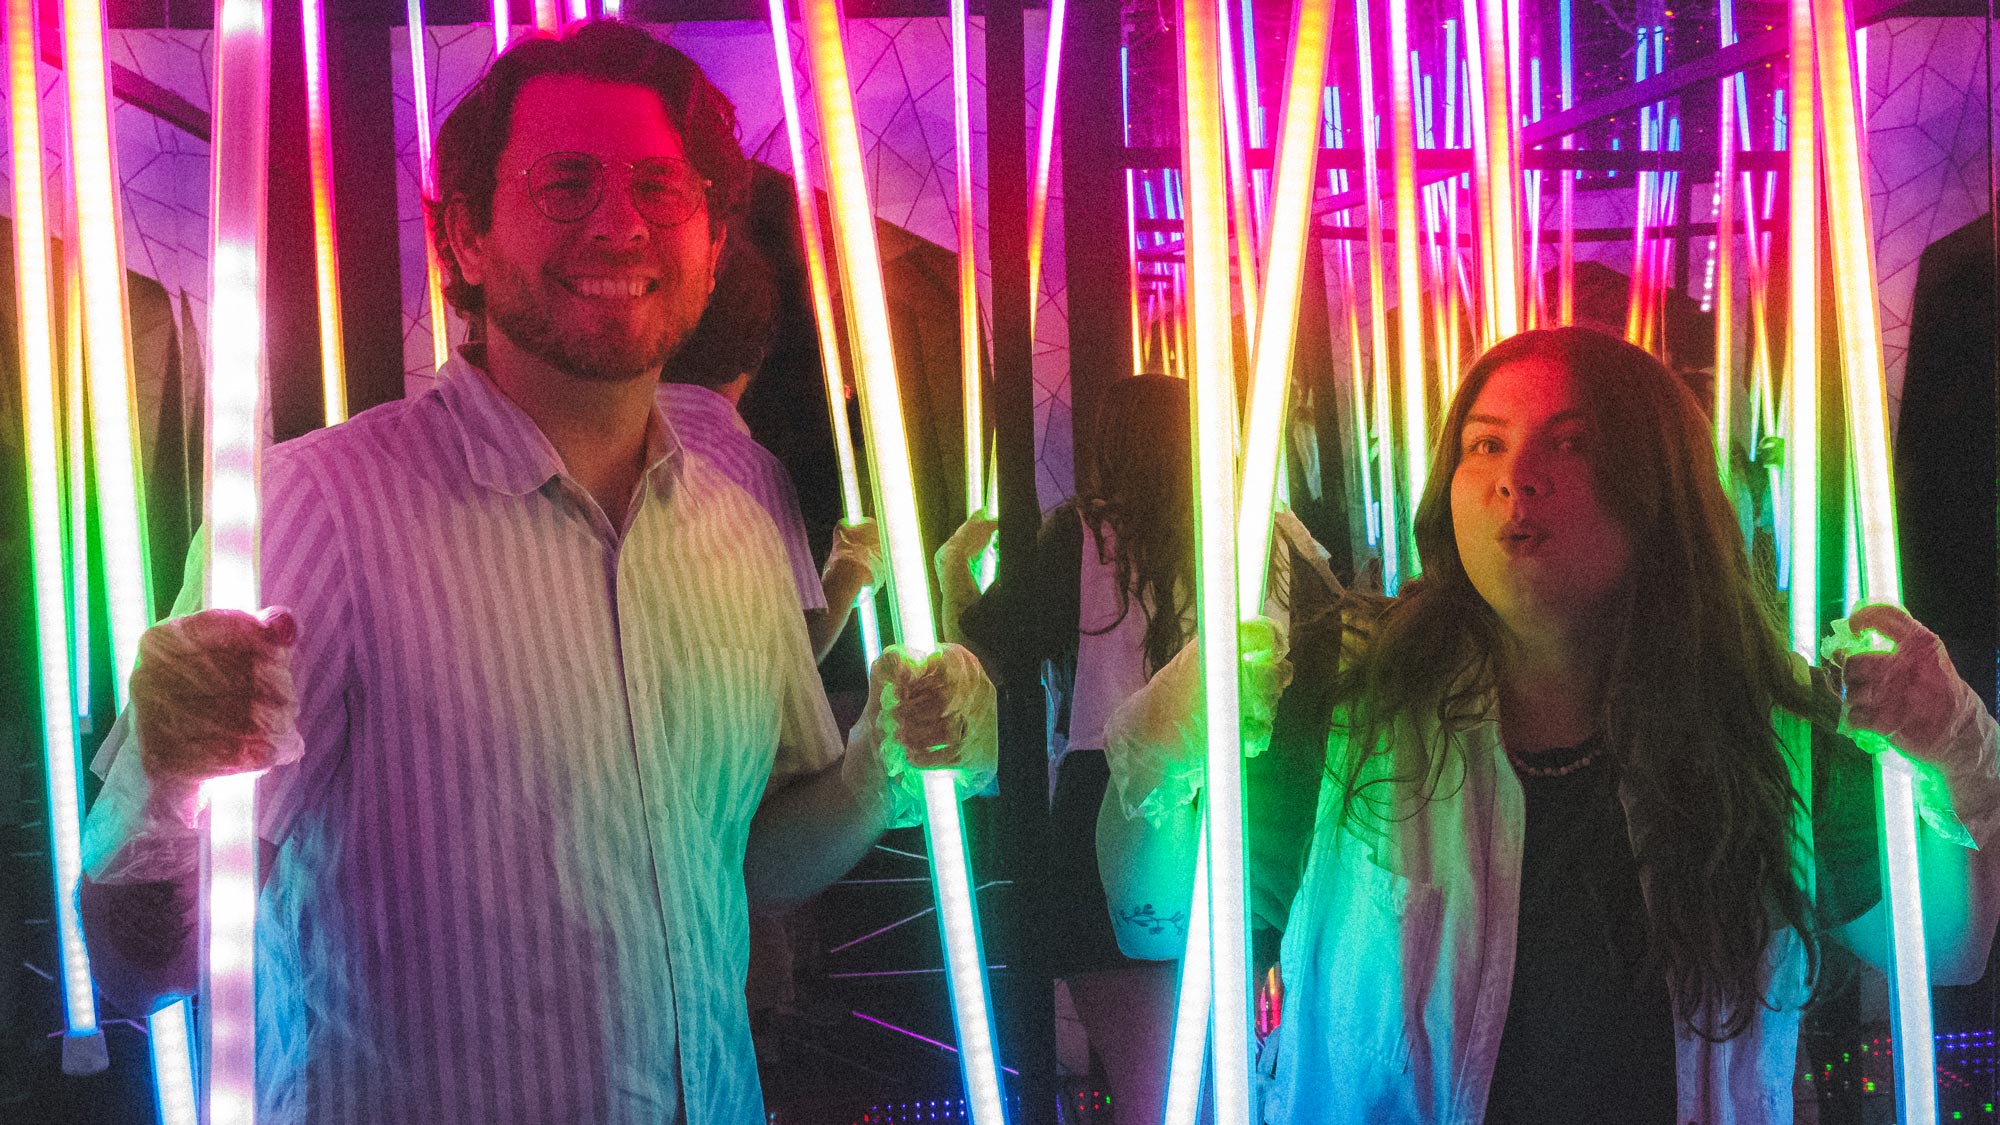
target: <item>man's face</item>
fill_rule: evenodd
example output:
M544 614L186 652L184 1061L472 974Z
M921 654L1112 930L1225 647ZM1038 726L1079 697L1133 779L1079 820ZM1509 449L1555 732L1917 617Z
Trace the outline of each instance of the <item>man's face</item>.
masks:
M688 220L667 228L651 223L634 208L628 165L652 158L685 161L682 137L668 119L658 94L643 87L552 74L527 81L516 98L508 141L499 161L491 224L483 234L464 224L453 234L465 280L483 287L488 326L520 350L575 378L612 381L653 377L696 323L708 299L720 237L711 239L705 202ZM605 176L598 202L586 216L566 223L550 219L536 206L523 173L544 156L557 152L589 154L604 164Z

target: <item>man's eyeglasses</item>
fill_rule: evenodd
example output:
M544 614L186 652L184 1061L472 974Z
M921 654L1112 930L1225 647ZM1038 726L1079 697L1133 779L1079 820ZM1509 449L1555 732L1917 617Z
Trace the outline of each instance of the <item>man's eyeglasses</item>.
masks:
M607 176L606 164L594 155L578 152L555 152L542 156L521 173L532 201L543 215L554 222L577 222L591 214L601 201ZM676 227L690 219L702 208L711 181L700 176L688 162L658 157L630 163L618 162L629 174L629 194L635 209L649 224L664 228Z

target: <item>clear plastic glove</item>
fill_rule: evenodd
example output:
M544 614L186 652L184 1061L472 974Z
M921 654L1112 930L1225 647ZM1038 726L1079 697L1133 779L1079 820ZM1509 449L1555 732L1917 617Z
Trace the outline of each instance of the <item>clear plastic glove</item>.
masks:
M927 657L917 661L900 645L885 650L871 668L868 702L851 735L843 771L857 792L886 791L889 801L888 827L903 827L923 820L923 770L954 769L960 799L989 788L997 772L997 704L994 686L969 650L949 643Z
M972 561L987 549L998 529L998 523L982 512L973 512L935 552L933 563L941 579L954 574L968 573Z
M1836 632L1821 645L1821 656L1839 672L1843 698L1842 729L1872 753L1894 747L1912 763L1916 796L1924 818L1938 834L1968 847L2000 836L2000 768L1996 768L1996 744L2000 744L2000 728L1973 689L1959 677L1940 639L1898 606L1867 605L1834 626Z
M294 617L282 608L256 615L230 610L206 610L162 622L142 634L131 686L128 722L136 741L124 752L136 754L136 769L121 761L115 764L90 818L85 840L86 870L99 883L147 881L182 876L195 860L202 782L216 777L263 770L296 761L303 753L289 658L298 633Z
M852 567L862 576L857 585L864 587L880 587L887 578L887 557L881 546L878 526L873 519L863 519L855 524L836 524L831 548L823 571L831 578L839 567Z
M1126 815L1161 825L1170 811L1193 800L1205 783L1206 747L1206 715L1202 707L1198 644L1190 642L1139 691L1112 713L1105 730L1107 765ZM1238 625L1240 733L1244 755L1254 758L1268 747L1278 698L1292 678L1285 631L1269 619L1259 618Z

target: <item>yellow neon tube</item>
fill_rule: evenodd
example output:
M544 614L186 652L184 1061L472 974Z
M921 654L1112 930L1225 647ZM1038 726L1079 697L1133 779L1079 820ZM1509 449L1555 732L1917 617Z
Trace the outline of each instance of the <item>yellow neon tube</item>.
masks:
M1403 410L1405 467L1403 485L1412 513L1427 476L1429 413L1426 396L1427 371L1423 349L1423 290L1418 253L1418 229L1413 108L1416 98L1411 77L1407 6L1393 0L1387 4L1391 87L1390 114L1394 177L1400 373ZM1415 573L1420 567L1413 538L1406 538L1407 569Z
M7 55L16 305L19 345L29 538L40 706L56 916L58 967L65 1019L62 1059L65 1074L97 1073L109 1067L108 1050L100 1028L77 896L81 878L81 797L75 700L66 611L59 392L42 153L36 19L32 0L8 0L4 33Z
M792 175L825 388L839 474L845 522L852 526L865 518L846 402L846 379L839 346L842 327L834 311L817 203L805 154L801 109L793 66L783 0L770 0L770 17ZM882 646L873 585L858 591L855 607L865 656L871 665Z
M1250 1054L1253 1008L1247 955L1238 671L1234 444L1237 430L1229 274L1229 235L1218 65L1220 14L1212 0L1182 0L1179 41L1182 69L1181 141L1186 191L1184 244L1188 275L1189 384L1195 491L1198 638L1207 726L1206 843L1208 847L1215 1118L1219 1125L1245 1125L1250 1119Z
M840 251L838 260L857 359L865 433L870 448L877 504L901 637L918 655L929 655L938 644L897 379L881 265L846 60L837 0L805 0L803 9L808 55ZM926 831L970 1119L977 1125L1002 1125L1005 1113L998 1073L998 1055L955 778L949 771L925 771Z
M96 492L109 610L116 703L122 711L141 633L152 621L138 442L122 246L122 233L104 51L105 15L100 0L63 0L64 79L67 98L76 240L81 264L83 322Z
M1826 192L1837 326L1840 336L1861 568L1861 599L1900 602L1902 596L1893 494L1873 236L1867 189L1865 133L1857 103L1851 12L1844 0L1812 0L1813 30L1821 78L1819 107L1824 117ZM1885 839L1884 897L1890 905L1896 1090L1903 1122L1931 1122L1937 1118L1936 1072L1911 770L1900 754L1877 754Z
M1478 0L1483 8L1478 33L1484 60L1484 126L1487 168L1487 210L1482 222L1489 232L1491 252L1485 266L1491 278L1491 308L1487 317L1488 345L1520 332L1522 288L1519 227L1518 126L1509 108L1512 103L1506 60L1510 57L1505 0Z
M432 158L431 104L428 87L425 28L421 0L406 0L407 28L414 90L413 115L422 194L427 201L436 199L435 171ZM436 253L435 241L430 235L427 217L425 238L427 295L432 329L434 371L440 371L450 355L449 329L442 289L442 269Z
M302 23L310 181L311 187L325 424L335 425L347 417L343 340L334 211L323 0L302 0Z

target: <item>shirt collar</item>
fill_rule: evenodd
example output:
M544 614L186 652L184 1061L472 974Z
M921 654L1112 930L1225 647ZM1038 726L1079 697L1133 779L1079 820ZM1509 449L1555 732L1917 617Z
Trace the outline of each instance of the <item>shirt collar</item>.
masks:
M511 495L522 495L545 486L551 479L567 476L560 455L532 419L497 387L485 372L458 351L439 369L437 391L458 425L470 475L480 486ZM660 468L680 463L682 444L655 401L647 426L644 473L650 475Z
M677 418L685 419L692 423L720 425L747 434L751 431L734 403L725 395L709 387L693 384L665 382L661 386L658 399L666 409L670 423Z

